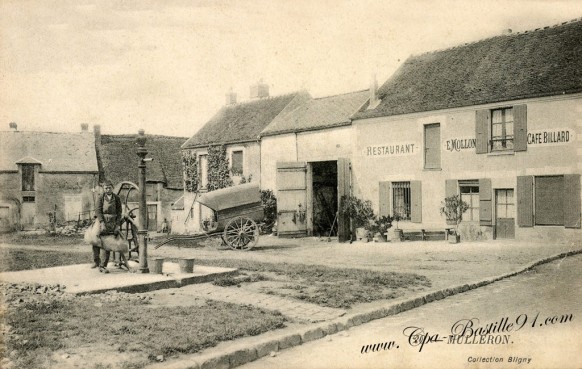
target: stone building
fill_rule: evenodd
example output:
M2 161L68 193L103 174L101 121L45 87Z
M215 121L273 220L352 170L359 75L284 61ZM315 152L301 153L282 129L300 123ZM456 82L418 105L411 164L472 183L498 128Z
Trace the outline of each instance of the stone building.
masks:
M400 226L403 230L440 229L447 227L445 218L438 211L445 196L458 195L471 206L463 216L461 231L464 239L536 239L580 241L582 234L580 229L582 149L582 20L576 20L551 27L520 33L506 34L451 48L410 57L379 90L380 103L372 109L363 108L353 118L354 154L352 158L352 181L354 194L372 201L380 215L402 215Z
M268 84L260 83L251 87L251 100L239 103L236 102L236 95L232 93L226 95L226 104L195 134L182 145L182 155L193 159L195 173L186 174L186 180L190 183L184 191L184 197L178 200L174 206L174 230L181 233L187 233L200 231L200 220L208 215L203 214L195 202L198 193L206 192L212 184L212 175L217 175L211 152L214 148L222 150L228 165L227 171L224 175L229 177L234 185L245 182L259 182L261 178L261 147L259 139L259 134L276 116L292 109L303 101L311 97L305 92L270 97Z
M187 139L183 137L175 137L146 134L146 148L148 152L147 158L154 159L146 163L146 200L148 211L148 231L161 231L164 218L171 230L172 224L172 205L183 195L182 161L180 147ZM138 170L139 158L136 153L136 135L108 135L102 134L99 126L94 126L95 137L99 169L100 181L108 180L112 181L117 190L123 183L127 184L120 193L123 203L127 204L128 210L137 209L139 202L137 190L128 191L129 188L137 188L138 183ZM134 210L134 214L138 217L138 211Z
M99 184L97 160L94 135L87 130L87 125L82 125L79 133L62 133L18 131L17 123L10 123L10 131L0 131L0 227L2 231L39 229L47 227L51 222L65 223L91 218L96 194L95 189Z

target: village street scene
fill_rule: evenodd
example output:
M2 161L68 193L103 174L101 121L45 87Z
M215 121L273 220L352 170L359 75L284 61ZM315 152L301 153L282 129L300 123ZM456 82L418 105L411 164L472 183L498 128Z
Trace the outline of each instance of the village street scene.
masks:
M92 369L321 368L582 368L582 181L582 9L574 0L555 4L531 2L451 2L303 1L183 2L60 2L52 3L0 1L0 79L0 151L0 369L88 368Z

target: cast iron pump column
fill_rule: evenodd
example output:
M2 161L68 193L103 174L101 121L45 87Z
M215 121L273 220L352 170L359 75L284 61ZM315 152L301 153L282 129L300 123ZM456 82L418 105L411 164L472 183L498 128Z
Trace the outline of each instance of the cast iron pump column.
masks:
M140 128L136 141L138 146L137 153L140 159L138 167L139 171L138 177L139 179L139 225L138 235L139 241L139 273L149 273L149 269L147 263L147 214L146 191L146 161L152 160L144 158L148 152L145 147L146 139L144 130Z

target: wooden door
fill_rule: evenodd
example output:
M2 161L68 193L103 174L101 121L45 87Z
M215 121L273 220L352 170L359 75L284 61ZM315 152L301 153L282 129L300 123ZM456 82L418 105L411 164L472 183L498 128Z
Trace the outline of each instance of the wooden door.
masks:
M498 189L495 191L496 197L496 239L511 239L515 238L515 206L514 189Z
M306 181L307 165L305 162L278 162L276 179L277 187L277 209L278 213L277 230L279 236L287 237L292 236L294 237L307 235L307 179Z
M147 210L148 220L147 218L148 225L147 227L148 231L156 232L158 228L157 211L157 204L148 204L147 206Z

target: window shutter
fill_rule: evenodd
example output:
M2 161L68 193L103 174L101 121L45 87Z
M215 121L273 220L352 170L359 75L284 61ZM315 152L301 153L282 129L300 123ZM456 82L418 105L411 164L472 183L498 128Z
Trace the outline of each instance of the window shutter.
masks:
M421 181L410 181L411 191L411 222L416 223L422 223L422 200Z
M390 182L386 181L387 182L379 182L379 216L390 216L391 211L390 206Z
M458 181L456 180L446 180L445 183L445 197L449 197L453 196L458 195L458 189L457 191L458 185Z
M476 111L476 153L479 154L487 153L489 145L488 143L489 139L490 115L490 110L486 109Z
M533 176L517 176L517 208L518 226L523 227L533 227Z
M481 225L492 225L492 195L491 180L488 178L480 178L479 181L479 201L480 199L479 208L479 217Z
M458 195L458 181L456 180L446 180L445 183L445 197L449 197L453 196ZM455 225L455 222L451 220L447 219L447 224L451 225Z
M514 125L514 151L527 151L527 105L518 105L513 107Z
M581 193L580 174L570 174L568 175L564 175L564 224L566 228L581 228Z

